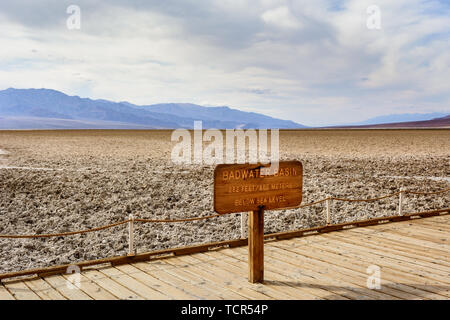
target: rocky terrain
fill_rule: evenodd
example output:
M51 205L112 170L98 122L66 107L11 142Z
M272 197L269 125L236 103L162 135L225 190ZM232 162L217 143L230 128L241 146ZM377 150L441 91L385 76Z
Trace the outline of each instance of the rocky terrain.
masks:
M130 213L141 218L179 218L212 215L212 194L214 166L198 165L174 165L170 157L173 144L170 139L171 131L109 130L80 130L76 131L0 131L0 234L39 234L63 232L91 228L127 219ZM282 159L296 159L302 161L304 169L303 203L313 202L329 195L352 198L369 198L396 192L401 188L419 191L435 191L450 187L450 130L288 130L280 132L280 151ZM5 272L127 254L127 227L123 225L109 230L73 236L37 239L0 239L0 272ZM177 223L137 224L135 242L139 252L236 238L240 237L240 214L231 214L204 221ZM318 205L302 209L266 212L266 233L318 226L325 223L324 205ZM398 208L398 197L368 203L332 202L332 223L396 214ZM406 196L404 211L410 212L449 207L450 192L436 196Z

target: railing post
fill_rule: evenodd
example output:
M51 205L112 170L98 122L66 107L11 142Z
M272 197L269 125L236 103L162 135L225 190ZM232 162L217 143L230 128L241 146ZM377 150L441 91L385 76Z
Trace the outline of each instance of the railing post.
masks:
M134 244L134 217L131 213L129 216L129 245L128 256L133 256L135 255Z
M330 223L330 212L331 202L331 198L329 195L326 200L326 222L328 226Z
M242 212L240 216L241 220L241 239L245 239L246 235L246 228L247 214L246 212Z
M403 202L403 197L404 189L402 188L400 188L399 197L399 202L398 215L401 216L403 215L403 210L402 206Z

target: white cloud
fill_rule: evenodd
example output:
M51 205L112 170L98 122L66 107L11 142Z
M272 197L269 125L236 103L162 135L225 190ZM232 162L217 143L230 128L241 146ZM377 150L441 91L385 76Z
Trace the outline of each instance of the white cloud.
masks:
M287 6L282 6L277 8L268 10L262 14L262 18L266 23L271 24L278 27L290 29L299 29L301 26L300 22L292 14Z
M47 87L78 95L144 104L164 102L186 102L222 105L260 112L310 125L316 125L356 121L381 114L407 112L450 111L450 94L448 88L450 65L450 45L448 41L449 7L440 2L402 1L377 1L381 11L381 30L369 30L366 26L366 8L373 2L362 0L345 1L339 10L333 9L331 1L285 1L281 0L215 1L115 1L100 5L89 1L78 1L82 14L81 30L69 30L65 27L66 7L60 4L52 6L49 0L45 7L23 0L18 0L0 8L0 89L11 87ZM15 3L29 7L26 12Z

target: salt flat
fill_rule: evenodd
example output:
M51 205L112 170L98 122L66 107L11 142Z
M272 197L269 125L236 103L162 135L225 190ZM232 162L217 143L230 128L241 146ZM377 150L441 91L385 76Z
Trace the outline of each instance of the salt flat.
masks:
M171 130L72 130L67 131L0 131L0 148L9 154L0 153L4 164L8 169L0 169L0 234L54 233L90 228L126 219L130 213L142 218L164 218L169 219L211 215L212 211L213 166L199 165L175 165L169 156L175 143L170 140ZM304 170L304 188L303 203L315 201L330 195L338 197L369 198L396 192L401 187L411 190L432 191L448 188L450 184L445 178L450 177L450 130L289 130L280 132L280 153L283 160L301 160ZM121 226L110 230L75 236L30 240L0 239L0 272L4 272L126 254L127 247L127 228ZM240 237L240 220L238 215L232 214L204 221L169 224L137 225L135 243L140 252L171 247L236 238ZM266 233L316 226L325 224L325 212L322 204L308 208L266 212ZM354 203L332 202L332 223L394 214L397 210L398 198L393 198L371 203ZM440 196L406 196L404 212L434 209L448 206L450 197L448 193ZM26 168L47 168L52 170L30 170Z

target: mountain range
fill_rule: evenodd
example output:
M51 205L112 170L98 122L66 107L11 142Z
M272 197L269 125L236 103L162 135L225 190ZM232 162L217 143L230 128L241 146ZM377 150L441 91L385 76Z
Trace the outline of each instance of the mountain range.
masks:
M211 128L224 129L246 129L250 128L261 129L268 128L291 129L309 128L292 121L278 119L254 112L246 112L230 108L226 106L218 107L208 107L187 103L170 103L147 105L137 105L127 102L115 102L101 99L97 100L75 96L70 96L58 91L49 89L18 89L10 88L0 92L0 129L170 129L181 128L192 129L195 121L201 120L203 129ZM362 128L435 127L450 127L450 117L448 113L406 113L380 116L356 123L334 126L334 128Z
M391 128L395 129L396 128L450 128L450 115L447 115L443 117L434 118L429 120L414 121L396 122L386 123L372 124L366 125L339 127L342 128L362 128L360 129L369 128L378 129Z
M58 91L49 89L11 89L0 91L0 129L92 129L96 128L111 129L156 129L193 128L194 121L201 120L203 128L231 129L240 128L244 129L249 128L261 129L266 128L294 129L307 127L292 121L278 119L254 112L246 112L226 107L206 107L198 105L185 103L170 103L140 106L125 102L114 102L106 100L94 100L87 98L81 98L77 96L70 96Z
M434 113L412 113L396 114L384 115L371 118L364 121L354 123L346 124L346 126L360 126L373 125L394 123L423 121L435 119L444 117L448 115L448 113L432 112Z

